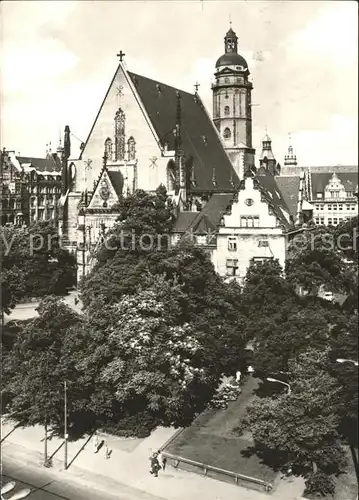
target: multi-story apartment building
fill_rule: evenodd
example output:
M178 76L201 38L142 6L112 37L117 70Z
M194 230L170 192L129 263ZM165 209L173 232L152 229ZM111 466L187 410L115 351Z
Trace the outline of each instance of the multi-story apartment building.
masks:
M313 172L309 171L307 175L307 191L308 201L313 205L313 216L314 222L318 225L337 225L346 220L356 215L358 210L358 200L356 195L358 188L358 178L356 172L341 172L340 167L336 167L336 171L323 173Z
M336 226L345 220L355 216L358 212L358 166L345 166L341 165L331 166L299 167L292 146L289 146L288 153L285 157L284 166L281 170L280 176L277 177L277 182L281 183L299 183L300 172L304 172L305 178L305 189L304 193L305 199L313 206L313 221L318 225L328 225Z
M58 202L61 195L62 186L61 167L61 156L62 148L58 147L57 153L48 152L46 158L36 158L20 156L13 156L7 153L3 149L1 180L2 205L1 222L2 226L11 224L18 225L28 224L35 221L44 220L56 220L58 211Z
M29 202L27 192L25 177L21 171L19 172L10 160L9 156L5 149L1 153L0 187L1 189L1 218L0 225L7 225L12 224L21 225L27 222L29 207Z

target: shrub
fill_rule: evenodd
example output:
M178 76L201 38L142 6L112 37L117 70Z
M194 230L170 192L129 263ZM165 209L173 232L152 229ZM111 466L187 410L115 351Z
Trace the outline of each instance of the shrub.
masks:
M117 435L123 437L132 437L143 438L148 437L154 428L158 425L158 421L156 420L150 415L146 413L138 413L138 414L127 416L123 418L117 423L109 423L102 426L103 430L111 434Z
M304 495L314 494L323 496L328 495L333 495L335 491L335 484L332 476L329 476L324 473L320 471L310 474L306 479L305 483L306 487Z

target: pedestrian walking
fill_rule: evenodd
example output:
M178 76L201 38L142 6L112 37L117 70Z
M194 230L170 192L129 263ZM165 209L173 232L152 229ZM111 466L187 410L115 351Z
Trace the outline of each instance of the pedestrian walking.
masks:
M161 468L161 467L158 460L158 453L154 453L150 458L150 473L155 476L153 477L158 477L158 472Z
M107 442L105 445L105 458L108 459L110 458L112 451L113 450L109 448Z
M163 471L165 471L167 460L167 458L163 455L161 450L158 450L158 454L157 457L159 464Z
M93 449L94 453L97 453L98 451L99 446L99 442L97 434L95 432L93 440Z

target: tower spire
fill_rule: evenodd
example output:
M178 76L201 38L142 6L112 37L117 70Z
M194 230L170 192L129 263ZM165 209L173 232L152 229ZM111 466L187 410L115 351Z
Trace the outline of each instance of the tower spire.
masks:
M237 54L238 52L238 38L235 32L234 32L232 28L232 23L230 19L230 27L224 38L225 44L225 53L233 53Z
M261 155L259 159L260 167L259 171L260 175L269 173L272 175L276 175L276 167L277 165L275 157L272 150L272 141L268 134L267 127L266 128L266 133L262 141L262 150Z
M294 152L291 139L291 135L290 133L288 134L289 138L288 153L285 155L284 160L284 165L287 166L297 166L297 158Z
M64 149L62 145L61 133L61 129L59 127L59 141L58 145L57 150L56 150L59 157L61 158L63 153Z

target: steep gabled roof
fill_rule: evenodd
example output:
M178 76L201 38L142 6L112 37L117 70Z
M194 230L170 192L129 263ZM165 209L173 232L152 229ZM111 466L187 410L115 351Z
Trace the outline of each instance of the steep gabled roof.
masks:
M179 232L184 232L189 229L194 221L198 216L200 212L180 212L175 220L172 232L176 233Z
M200 212L183 212L179 214L174 225L173 232L182 232L191 231L198 234L202 233L215 232L220 222L222 216L226 211L234 197L234 193L228 193L220 194L214 193L204 207Z
M281 193L278 185L274 176L259 176L255 179L258 181L259 185L262 189L262 192L268 196L268 201L273 207L278 208L281 214L284 212L291 213Z
M157 134L163 144L167 142L169 150L175 150L175 137L173 133L176 123L177 92L180 96L182 135L182 143L181 147L187 160L193 165L196 184L190 190L194 192L217 192L221 191L234 192L234 187L231 182L238 186L239 180L224 149L219 136L202 102L197 94L191 94L145 77L128 72ZM216 185L212 183L213 169L215 169Z
M288 229L292 223L288 221L290 212L281 194L278 186L276 182L275 177L271 176L259 176L254 178L254 182L255 184L261 192L264 200L273 211L274 214L277 218L284 229ZM242 186L244 186L244 181L242 181Z
M319 173L315 172L315 173L311 172L311 176L312 194L320 192L324 192L325 188L329 183L329 182L332 177L334 172ZM358 174L353 172L349 172L343 173L339 172L335 172L340 181L343 185L346 191L355 191L355 189L358 185Z
M285 203L288 208L290 215L295 217L297 213L298 200L298 196L300 183L300 176L279 176L275 178L279 190Z
M16 156L17 161L22 165L26 164L30 164L30 168L34 169L38 172L61 173L61 161L56 155L52 155L47 158L36 158L30 157Z
M114 171L108 170L107 172L112 185L116 193L119 197L123 194L124 179L122 173L119 171Z
M224 214L234 198L234 194L214 194L206 204L201 212L202 215L207 217L211 224L216 227L219 225L222 215Z
M339 165L329 166L331 165L325 166L303 166L283 165L281 171L281 175L286 175L291 176L300 175L303 170L306 172L310 171L312 173L331 173L329 174L337 173L335 174L344 173L354 173L358 176L358 165Z

